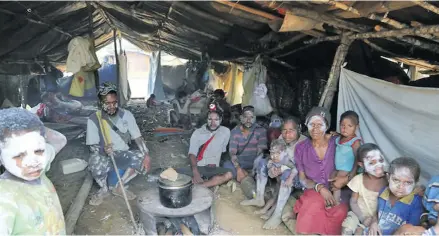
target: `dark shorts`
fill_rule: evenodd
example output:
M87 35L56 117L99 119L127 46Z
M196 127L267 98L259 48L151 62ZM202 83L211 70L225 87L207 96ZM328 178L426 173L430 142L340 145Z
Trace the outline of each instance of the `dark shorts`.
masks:
M215 176L220 175L226 174L227 172L231 172L231 170L226 168L220 167L199 166L198 166L198 170L200 174L203 179L209 179ZM189 176L193 177L192 167L186 167L184 168L177 168L176 171L181 174L185 174Z

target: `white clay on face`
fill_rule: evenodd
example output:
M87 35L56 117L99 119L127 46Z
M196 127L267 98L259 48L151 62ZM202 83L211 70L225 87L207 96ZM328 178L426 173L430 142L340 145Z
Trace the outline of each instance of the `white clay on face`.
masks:
M405 167L401 167L396 169L395 169L394 173L390 175L389 182L389 187L392 193L397 197L403 197L411 193L415 187L415 183L414 176L409 168Z
M364 161L365 171L369 174L373 175L377 177L381 177L384 176L384 171L385 165L384 158L380 151L378 150L372 150L366 154L366 157Z
M313 130L316 125L322 133L326 132L327 128L325 121L323 117L319 116L315 115L317 116L312 116L309 120L307 126L308 130L311 131Z
M29 176L30 173L40 171L44 169L47 165L49 160L44 151L46 148L45 138L41 136L39 132L34 131L20 135L13 135L5 140L5 142L1 143L1 150L2 148L1 156L2 162L7 170L12 174L20 178L27 180L32 180L36 179L40 177L40 175L34 176ZM14 157L22 155L21 166L17 166L17 162ZM36 154L39 153L40 155Z

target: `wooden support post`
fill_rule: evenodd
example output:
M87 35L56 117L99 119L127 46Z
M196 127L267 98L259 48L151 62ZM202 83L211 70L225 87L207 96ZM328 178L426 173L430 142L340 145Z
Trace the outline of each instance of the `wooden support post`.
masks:
M349 50L350 45L353 41L348 34L343 34L342 37L341 42L337 49L331 69L328 80L326 86L319 103L319 106L322 106L328 109L331 107L335 93L337 90L338 83L340 75L341 67Z
M117 34L116 30L113 30L113 34L114 48L115 55L116 71L117 75L116 76L116 85L119 92L120 90L120 73L118 53L117 40ZM117 93L118 100L120 103L121 94L120 92Z
M78 219L82 211L83 207L91 189L93 183L93 179L90 173L86 173L86 175L83 183L73 202L71 204L65 216L66 231L67 235L72 235Z
M95 42L93 28L93 9L89 2L86 2L88 12L89 30L90 43L92 43L93 50L95 50ZM100 83L99 78L99 74L97 70L94 70L93 73L94 73L95 81L95 86L97 91L98 91Z

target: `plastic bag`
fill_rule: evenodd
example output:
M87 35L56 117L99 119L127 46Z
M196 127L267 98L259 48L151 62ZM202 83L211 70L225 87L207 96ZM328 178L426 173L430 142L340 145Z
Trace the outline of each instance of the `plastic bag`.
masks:
M255 87L252 98L251 99L250 104L254 107L256 116L264 116L268 114L273 111L273 109L270 103L270 101L267 95L268 90L265 84L261 83Z

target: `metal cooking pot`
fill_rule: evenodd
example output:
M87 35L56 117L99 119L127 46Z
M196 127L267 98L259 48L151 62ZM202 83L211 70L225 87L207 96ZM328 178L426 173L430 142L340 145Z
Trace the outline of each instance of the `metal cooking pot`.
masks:
M176 181L171 181L167 179L159 178L158 180L159 194L159 198L162 205L168 208L180 208L184 207L188 205L192 202L192 190L193 186L192 179L189 175L179 174Z

